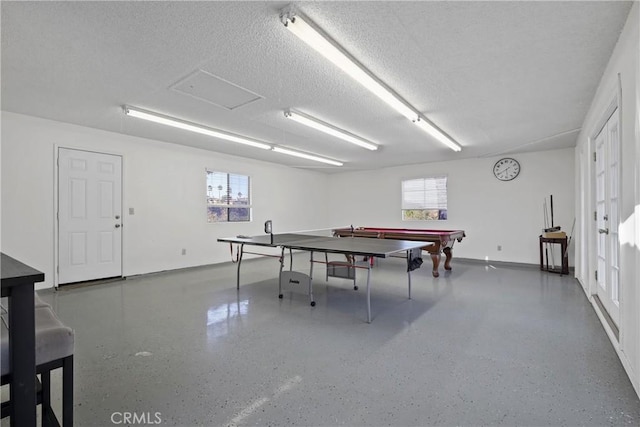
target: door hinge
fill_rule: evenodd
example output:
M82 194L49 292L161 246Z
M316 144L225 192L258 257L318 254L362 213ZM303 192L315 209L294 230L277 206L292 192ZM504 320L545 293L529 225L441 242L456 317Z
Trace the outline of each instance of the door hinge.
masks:
M597 211L594 211L594 220L597 221Z
M596 269L595 274L595 279L597 282L598 278L598 272Z
M596 162L596 153L594 150L593 155L593 161Z

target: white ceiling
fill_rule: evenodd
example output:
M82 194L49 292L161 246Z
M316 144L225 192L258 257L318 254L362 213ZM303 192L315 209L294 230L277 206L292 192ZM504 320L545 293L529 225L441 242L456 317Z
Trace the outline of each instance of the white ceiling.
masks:
M456 154L424 133L286 30L279 19L279 11L290 3L286 2L15 2L1 1L2 110L299 167L317 168L327 173L570 147L575 145L577 134L631 7L631 2L552 1L548 2L300 2L297 7L384 82L461 144L464 150ZM344 167L333 167L162 126L122 115L125 104L345 162ZM178 90L187 76L201 76L200 70L246 90L254 100L230 110L202 99ZM284 109L295 108L381 145L376 153L348 144L284 118Z

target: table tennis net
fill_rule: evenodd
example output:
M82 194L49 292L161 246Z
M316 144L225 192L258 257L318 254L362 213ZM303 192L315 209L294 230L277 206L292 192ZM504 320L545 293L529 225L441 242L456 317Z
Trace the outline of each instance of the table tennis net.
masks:
M329 238L334 236L333 230L341 227L331 227L333 228L309 229L299 230L285 231L279 232L275 230L272 234L275 238L275 236L286 237L290 236L293 238L298 235L302 239L325 238L323 237Z

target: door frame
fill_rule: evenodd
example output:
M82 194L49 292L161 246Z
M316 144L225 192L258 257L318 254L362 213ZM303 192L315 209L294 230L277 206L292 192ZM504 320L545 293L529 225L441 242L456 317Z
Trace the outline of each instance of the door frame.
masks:
M124 204L126 187L125 184L125 157L123 153L112 151L96 150L92 148L87 148L75 146L58 144L53 144L53 162L54 166L53 189L54 199L53 219L54 239L53 243L54 267L53 284L56 291L59 287L59 223L58 219L59 203L59 166L58 162L60 149L64 149L89 152L97 154L102 154L118 156L122 158L121 183L122 181L121 201L123 209L122 218L121 261L121 277L125 277L125 262L126 258L125 253L126 228L125 225Z
M587 232L588 256L588 272L587 287L589 298L595 311L613 343L616 343L617 349L621 348L624 338L624 329L616 324L617 334L609 323L609 314L604 311L596 300L598 283L595 277L597 269L597 252L598 236L596 222L593 215L596 210L596 184L594 154L596 150L596 138L614 114L618 115L620 148L622 145L622 101L620 79L618 74L616 89L610 90L609 101L606 108L599 113L598 119L589 133L588 141L589 155L587 160L589 164L589 211L585 216L589 225L585 227ZM624 305L621 289L623 284L619 281L619 318L623 319ZM618 184L621 185L621 170L619 170Z

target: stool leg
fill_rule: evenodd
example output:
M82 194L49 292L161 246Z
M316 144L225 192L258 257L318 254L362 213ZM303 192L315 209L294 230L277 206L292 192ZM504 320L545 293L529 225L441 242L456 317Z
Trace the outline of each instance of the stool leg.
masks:
M70 355L63 360L62 403L62 412L63 420L62 425L65 427L73 427L73 355Z
M51 418L53 414L51 406L51 392L50 371L46 370L41 373L41 416L42 414L41 425L44 427L50 427L54 425L52 422Z

